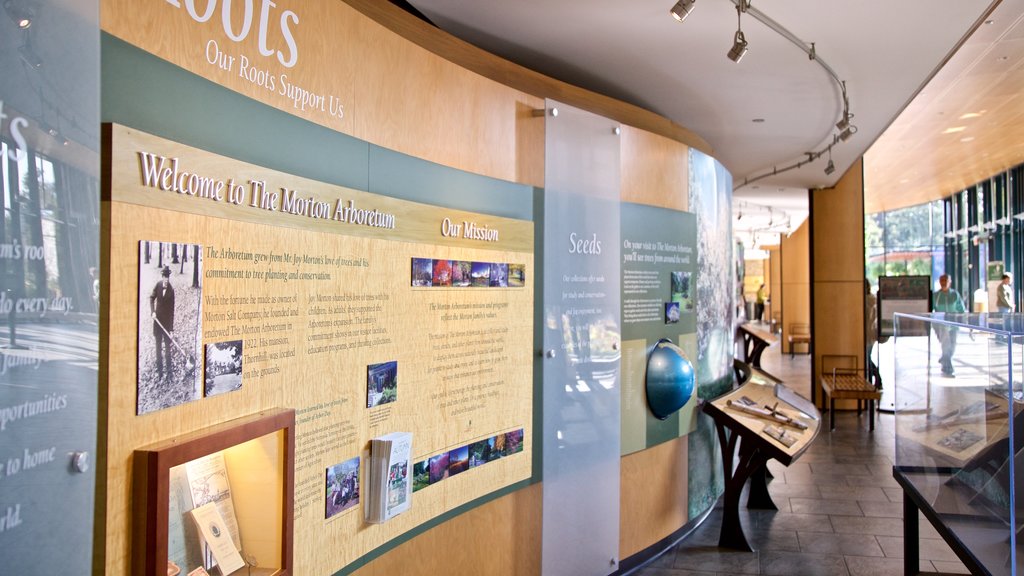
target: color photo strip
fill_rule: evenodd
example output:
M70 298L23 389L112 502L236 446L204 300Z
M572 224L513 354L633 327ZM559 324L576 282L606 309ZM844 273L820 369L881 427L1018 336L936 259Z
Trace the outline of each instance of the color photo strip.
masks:
M413 473L413 493L450 477L485 464L523 451L524 430L521 428L514 431L507 432L435 455L414 464Z
M505 287L518 288L526 286L525 264L485 262L422 258L412 258L411 287Z

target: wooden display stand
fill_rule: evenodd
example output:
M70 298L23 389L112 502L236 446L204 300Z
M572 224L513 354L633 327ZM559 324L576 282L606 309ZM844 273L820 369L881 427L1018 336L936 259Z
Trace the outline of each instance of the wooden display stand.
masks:
M233 486L243 536L242 545L244 551L251 545L279 561L269 568L262 562L247 574L286 576L292 573L293 533L295 411L280 409L245 417L135 451L134 460L132 574L158 576L167 575L170 474L172 468L211 454L238 450L239 470L242 481L238 490ZM260 451L264 458L247 458L246 448ZM267 520L267 516L280 519L275 525Z
M778 338L771 333L754 327L750 323L737 326L737 331L743 342L744 360L749 363L754 367L760 369L761 356L764 350L778 342Z
M739 517L739 500L744 484L751 479L747 507L754 509L778 510L767 489L766 462L773 458L787 467L802 454L816 436L820 428L820 415L810 402L802 399L782 384L768 385L758 383L751 380L733 391L703 405L703 409L715 422L720 442L725 473L724 510L719 546L747 551L754 551L744 533ZM796 440L790 447L765 433L766 426L779 426L777 422L736 409L734 403L744 398L752 400L757 407L777 408L780 412L793 419L795 425L781 426ZM738 444L738 462L733 462Z

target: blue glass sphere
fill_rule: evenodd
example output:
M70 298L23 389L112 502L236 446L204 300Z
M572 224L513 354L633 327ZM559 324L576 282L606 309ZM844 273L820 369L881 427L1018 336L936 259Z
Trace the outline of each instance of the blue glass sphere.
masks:
M663 420L678 410L690 400L694 391L695 383L694 369L683 350L668 339L662 338L653 348L648 359L645 380L648 405L655 416Z

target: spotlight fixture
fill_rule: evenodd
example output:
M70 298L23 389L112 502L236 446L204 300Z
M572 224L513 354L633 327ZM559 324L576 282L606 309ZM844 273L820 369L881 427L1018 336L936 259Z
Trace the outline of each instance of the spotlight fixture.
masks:
M4 3L4 8L11 20L15 22L20 29L27 29L31 26L34 16L34 11L28 6L16 0L6 0Z
M836 144L833 140L833 144L829 146L827 150L828 152L828 162L826 167L823 172L828 176L834 173L835 167L833 161L831 157L831 153L832 145Z
M842 130L838 136L839 140L846 142L856 131L856 127L852 125L848 125L845 129Z
M742 31L737 31L734 37L734 43L727 55L729 59L738 64L748 50L748 44Z
M836 128L841 131L845 130L849 127L850 123L850 116L848 112L844 112L843 116L840 121L836 123Z
M696 0L678 0L670 10L672 17L679 22L683 22L688 16L693 9Z
M737 14L738 28L734 36L734 42L732 47L727 54L727 58L738 64L748 50L748 44L742 31L741 26L741 16L746 7L746 0L740 0L740 4L736 5Z

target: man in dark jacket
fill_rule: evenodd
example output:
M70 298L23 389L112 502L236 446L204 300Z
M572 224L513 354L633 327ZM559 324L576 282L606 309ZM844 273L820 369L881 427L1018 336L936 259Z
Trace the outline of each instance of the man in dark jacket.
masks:
M154 288L149 298L153 321L153 332L156 345L156 360L158 376L162 378L165 372L165 366L168 375L172 372L171 358L171 337L174 327L175 294L169 280L171 272L168 266L164 266L161 272L162 278Z

